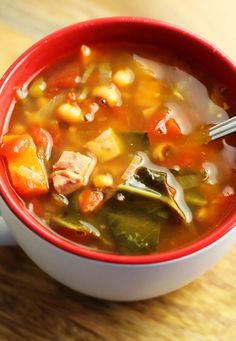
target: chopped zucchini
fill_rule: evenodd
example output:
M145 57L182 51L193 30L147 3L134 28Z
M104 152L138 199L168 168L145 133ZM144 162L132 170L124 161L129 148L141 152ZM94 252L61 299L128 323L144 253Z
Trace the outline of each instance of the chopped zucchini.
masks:
M122 151L121 144L121 143L118 137L115 133L111 128L109 128L103 132L97 137L93 140L86 143L85 147L90 150L93 154L95 154L99 161L103 162L111 160L120 155Z

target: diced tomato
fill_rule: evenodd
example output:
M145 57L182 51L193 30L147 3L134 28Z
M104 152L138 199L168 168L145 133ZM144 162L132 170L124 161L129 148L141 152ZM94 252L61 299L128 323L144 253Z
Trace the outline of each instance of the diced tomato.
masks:
M37 146L43 145L43 144L47 143L47 138L45 132L45 130L35 125L31 125L33 126L29 127L29 132L34 141Z
M99 191L95 191L91 190L87 189L89 190L84 190L79 196L79 203L80 211L86 214L89 213L91 213L100 208L103 202L104 197L103 193Z
M153 119L151 121L148 125L147 130L149 138L151 142L154 140L156 141L159 138L163 139L162 138L170 140L174 140L182 138L183 136L181 133L180 127L178 125L176 121L167 111L162 111L164 112L161 112Z
M43 194L48 192L48 182L46 173L40 161L37 156L36 147L31 136L26 134L24 135L10 135L4 136L2 145L1 150L1 154L5 157L7 161L10 178L13 186L17 193L21 195L27 196Z
M44 129L34 125L32 125L29 129L30 134L35 144L38 148L38 156L41 149L41 154L42 158L48 160L50 159L52 149L53 145L53 141L52 137L48 131ZM43 148L40 149L40 148L41 147Z
M176 138L182 136L180 129L180 128L174 118L171 118L166 121L166 125L167 133L168 137L172 138Z
M14 159L18 157L24 153L29 147L30 143L29 139L29 135L18 135L16 136L14 135L4 136L3 142L0 149L0 154L8 159Z
M55 88L60 89L66 89L74 87L76 84L76 77L79 76L79 67L77 63L72 63L66 67L50 77L47 82L47 86L49 90L54 90Z
M201 166L204 161L206 157L206 154L202 150L201 146L196 145L194 146L187 146L183 145L181 148L180 147L176 156L173 161L177 165L181 167L181 168L194 167L198 168L201 167Z

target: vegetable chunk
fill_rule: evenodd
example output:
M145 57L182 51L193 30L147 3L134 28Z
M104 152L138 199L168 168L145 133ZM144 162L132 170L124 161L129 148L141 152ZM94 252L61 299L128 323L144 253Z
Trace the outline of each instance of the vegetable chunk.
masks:
M146 219L145 215L140 214L136 211L134 212L124 211L117 211L108 213L107 219L118 248L121 253L126 254L144 254L148 252L154 251L158 244L160 231L160 225L157 223L153 224L153 222L147 219Z
M79 215L74 215L68 216L64 214L65 215L57 216L52 216L51 221L53 225L62 227L63 228L73 230L78 232L84 235L91 235L95 237L100 237L100 233L98 229L97 229L92 225L85 221L83 221Z
M47 176L43 165L40 161L37 155L36 147L31 136L27 134L23 135L7 135L3 138L3 142L1 148L1 154L7 158L7 163L11 181L13 186L17 193L21 195L26 196L38 195L47 193L49 189L48 184Z
M88 142L85 146L88 149L93 153L94 153L99 160L99 161L103 162L111 160L115 158L121 154L122 152L121 143L115 132L110 128L106 130L96 138L93 140Z
M126 179L126 183L118 185L118 189L122 192L126 192L157 200L163 202L174 210L187 223L191 223L192 219L192 214L190 209L184 199L184 195L183 190L171 172L167 168L158 166L152 163L144 152L138 152L131 164L121 178Z
M79 199L79 203L80 211L85 214L91 213L95 211L100 208L103 202L104 196L102 192L100 191L94 191L87 189L89 190L85 190L80 194Z

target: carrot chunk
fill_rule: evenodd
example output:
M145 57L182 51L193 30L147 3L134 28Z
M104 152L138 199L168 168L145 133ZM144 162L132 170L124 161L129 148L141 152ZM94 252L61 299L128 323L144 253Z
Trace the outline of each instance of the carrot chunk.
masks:
M87 189L80 193L79 198L79 203L80 211L85 214L91 213L95 211L101 207L104 201L104 197L102 192L98 191L95 191Z
M17 193L24 196L40 195L41 194L47 193L49 189L47 176L43 166L39 159L37 155L36 147L31 136L27 134L22 135L8 135L4 136L0 151L0 154L6 158L10 177L12 184Z

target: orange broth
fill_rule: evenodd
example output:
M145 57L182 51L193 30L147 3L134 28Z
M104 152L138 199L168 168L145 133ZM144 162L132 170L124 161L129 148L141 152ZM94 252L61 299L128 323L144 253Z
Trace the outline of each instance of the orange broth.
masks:
M207 136L207 128L226 119L235 111L224 92L224 88L197 67L193 67L167 51L156 48L124 44L97 44L79 48L77 53L44 69L29 86L27 93L18 92L18 99L12 115L7 135L13 136L13 142L3 141L1 153L5 156L13 186L31 212L39 218L44 225L71 241L99 251L126 254L144 254L167 251L181 247L195 241L215 229L229 211L235 197L235 163L236 149L226 140L210 142ZM56 163L65 150L85 155L96 163L85 182L70 193L63 194L55 188L53 175ZM23 136L31 136L35 148L35 157L40 161L48 186L39 186L40 179L34 174L35 166L31 160L20 174L21 178L33 174L33 192L26 187L31 185L29 178L19 181L19 175L11 175L12 169L17 172L23 154L29 143L23 142L19 148L19 139ZM157 165L153 176L145 163L131 175L135 180L135 192L123 175L139 151L147 156L152 165ZM88 144L107 130L109 134L108 141L111 145L110 151L101 146L102 154L97 155L93 145ZM181 188L182 199L177 200L179 188L167 182L169 171ZM73 118L68 117L71 109ZM126 187L119 186L126 182ZM69 105L60 109L65 103Z

